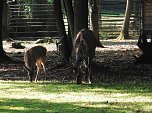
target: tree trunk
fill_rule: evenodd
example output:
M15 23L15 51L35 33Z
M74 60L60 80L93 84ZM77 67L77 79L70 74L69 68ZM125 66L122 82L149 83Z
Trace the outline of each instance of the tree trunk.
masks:
M74 35L75 37L77 33L82 29L88 29L88 0L74 0Z
M72 0L62 0L64 1L64 5L66 10L68 22L69 25L72 38L74 37L74 13L72 4Z
M94 33L97 39L97 47L102 47L104 46L100 43L99 34L98 19L99 19L98 16L98 5L97 0L89 0L88 5L89 3L89 10L90 24L90 28Z
M3 41L2 32L2 27L3 13L3 0L1 0L0 3L0 53L4 53L2 41Z
M119 40L128 39L129 37L129 24L131 15L132 7L132 0L127 0L126 8L124 22L122 28L122 29L119 36L116 38Z
M74 32L74 13L72 4L72 0L63 0L64 5L67 17L68 25L68 39L70 52L72 55L73 46Z
M3 18L2 23L3 21L2 26L3 26L2 35L4 40L7 39L8 39L8 18L7 20L8 16L8 5L5 1L5 3L3 3Z
M54 5L54 9L56 18L57 26L60 39L62 37L61 45L60 49L59 53L60 51L60 54L64 59L69 60L69 58L71 54L69 47L69 42L68 42L65 28L64 24L62 11L61 6L61 1L59 0L55 0L53 1Z
M12 59L6 55L4 50L3 47L3 41L2 30L3 28L2 27L3 15L3 11L4 7L3 9L4 0L1 0L0 3L0 62L2 63L6 61L10 61Z

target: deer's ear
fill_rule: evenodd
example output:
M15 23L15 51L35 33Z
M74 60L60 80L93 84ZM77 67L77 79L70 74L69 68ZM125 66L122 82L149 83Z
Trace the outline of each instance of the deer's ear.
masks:
M58 42L56 39L56 45L58 45L62 43L63 41L64 36L63 36L61 37L60 38Z
M59 44L56 39L56 46L58 49L58 44Z

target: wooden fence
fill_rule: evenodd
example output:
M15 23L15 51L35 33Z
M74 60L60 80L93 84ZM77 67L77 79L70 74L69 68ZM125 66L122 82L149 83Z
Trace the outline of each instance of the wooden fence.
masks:
M9 36L13 38L19 39L24 38L29 38L34 39L47 37L51 37L55 38L58 37L58 33L56 23L55 17L52 4L35 4L15 3L9 2L8 9L9 13L8 14L8 28ZM124 18L125 9L126 5L126 0L122 1L116 0L110 0L104 1L106 0L101 0L101 4L99 16L99 26L100 36L103 38L107 38L111 37L114 38L118 36L120 32ZM133 10L131 18L129 31L130 35L131 36L135 36L139 35L140 29L140 25L139 18L140 20L139 9L139 4L136 0L132 5L133 5ZM67 21L65 18L65 24L67 27Z
M25 3L19 4L11 4L10 2L9 7L9 15L8 19L9 25L8 23L9 32L10 36L16 38L32 38L32 39L36 38L53 37L57 37L58 35L58 34L55 17L53 8L52 4L23 4Z
M123 23L126 5L126 0L101 0L100 5L99 22L99 27L100 35L104 38L110 38L108 37L116 38L120 33L122 26ZM129 34L131 37L138 36L140 33L140 12L139 5L140 5L138 0L134 0L132 6L132 12L130 20L129 30Z

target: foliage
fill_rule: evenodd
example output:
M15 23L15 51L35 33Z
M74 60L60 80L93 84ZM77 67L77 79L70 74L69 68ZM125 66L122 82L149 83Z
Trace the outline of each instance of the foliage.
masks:
M108 39L109 35L105 32L100 32L99 35L100 38L101 36L101 39Z
M48 0L49 3L53 3L53 0Z

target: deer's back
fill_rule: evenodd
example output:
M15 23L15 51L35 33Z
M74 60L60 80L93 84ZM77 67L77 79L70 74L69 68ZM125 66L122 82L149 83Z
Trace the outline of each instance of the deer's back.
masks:
M45 47L41 46L36 46L34 47L33 47L26 51L24 55L24 61L27 68L31 69L35 68L36 62L40 60L45 58L46 56L47 49Z
M91 30L86 29L82 29L77 35L74 43L75 48L80 47L78 46L82 46L80 45L82 40L84 40L85 44L86 47L87 45L86 49L87 47L87 52L90 57L93 58L95 54L95 50L97 42L97 40L94 34Z

